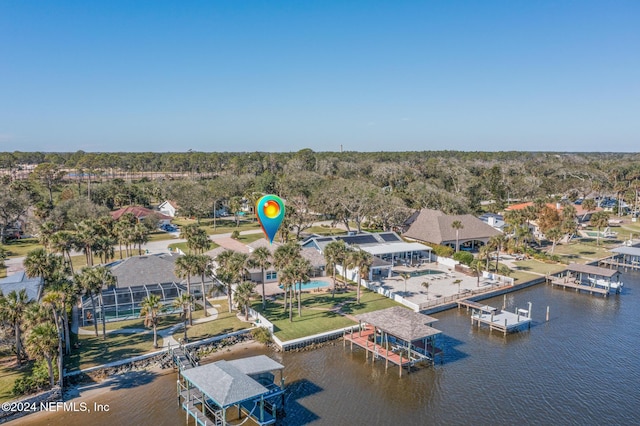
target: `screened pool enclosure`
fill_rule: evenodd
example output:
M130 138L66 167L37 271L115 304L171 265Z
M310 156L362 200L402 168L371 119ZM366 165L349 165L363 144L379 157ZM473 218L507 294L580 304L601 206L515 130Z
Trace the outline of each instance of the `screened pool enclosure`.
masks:
M165 308L164 314L178 312L182 312L181 308L176 309L172 305L174 300L181 294L186 291L186 286L172 282L170 283L150 284L127 287L118 287L103 289L101 295L94 297L95 307L96 313L93 309L91 298L87 296L83 296L82 301L82 325L87 326L93 324L93 321L102 321L102 314L104 313L106 322L139 318L142 300L152 294L159 296L161 301ZM194 291L194 286L192 286L192 294L197 297Z

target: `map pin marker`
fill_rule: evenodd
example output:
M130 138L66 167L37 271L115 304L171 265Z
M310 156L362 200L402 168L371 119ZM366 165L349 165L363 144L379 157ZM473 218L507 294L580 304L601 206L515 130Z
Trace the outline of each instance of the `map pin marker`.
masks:
M285 212L285 206L283 200L279 197L275 195L265 195L258 200L256 204L256 212L258 220L267 239L268 239L271 244L284 218Z

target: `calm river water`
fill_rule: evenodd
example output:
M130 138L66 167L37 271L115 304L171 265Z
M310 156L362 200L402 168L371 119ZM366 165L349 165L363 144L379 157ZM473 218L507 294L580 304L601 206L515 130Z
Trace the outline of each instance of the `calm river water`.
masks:
M640 363L637 358L640 347L640 273L626 273L623 278L625 285L623 294L606 298L557 289L541 285L507 295L507 308L525 307L531 301L534 322L531 330L508 336L472 327L466 310L452 310L434 315L439 321L435 326L445 334L440 343L445 352L444 364L419 369L400 378L396 367L385 372L383 363L367 363L361 350L343 349L342 343L307 352L278 354L262 350L245 350L242 356L265 353L285 365L285 376L288 386L285 424L350 425L426 425L501 425L505 424L576 425L628 425L640 423ZM76 398L91 405L95 402L109 405L110 413L61 413L28 417L19 421L19 425L185 425L185 416L177 404L174 374L138 373L133 384L129 379L111 384L111 392ZM503 296L486 301L489 305L500 307L503 301ZM545 322L546 306L550 306L550 322Z

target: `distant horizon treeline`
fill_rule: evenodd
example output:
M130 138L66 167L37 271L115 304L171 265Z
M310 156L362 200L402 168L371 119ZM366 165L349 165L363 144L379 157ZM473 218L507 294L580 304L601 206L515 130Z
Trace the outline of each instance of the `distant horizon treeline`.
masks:
M69 202L74 198L84 197L96 205L111 209L128 204L149 204L151 200L173 199L179 203L183 214L204 218L222 205L237 205L244 200L254 201L262 193L276 193L286 198L288 205L300 215L291 215L294 228L301 229L310 211L320 212L328 216L360 224L364 219L375 217L376 226L384 230L397 225L410 209L433 208L449 214L478 213L485 210L498 211L514 200L555 200L610 196L636 206L640 179L640 153L584 153L428 151L396 152L314 152L311 148L289 153L252 152L248 153L213 152L155 153L89 153L82 151L71 153L0 153L0 176L5 184L22 180L24 185L10 185L0 191L0 198L15 202L18 193L28 193L32 204L44 216L62 201ZM481 205L486 199L494 202L490 207Z

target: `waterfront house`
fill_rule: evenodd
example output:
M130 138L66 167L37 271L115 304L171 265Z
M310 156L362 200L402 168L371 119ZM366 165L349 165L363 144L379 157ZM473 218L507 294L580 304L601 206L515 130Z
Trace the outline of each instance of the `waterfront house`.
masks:
M487 244L490 238L502 232L470 214L460 215L449 215L437 210L423 209L414 213L404 224L405 229L403 236L410 239L427 243L449 246L456 250L456 242L459 246L459 250L474 251ZM456 220L462 224L462 228L456 230L451 226Z

